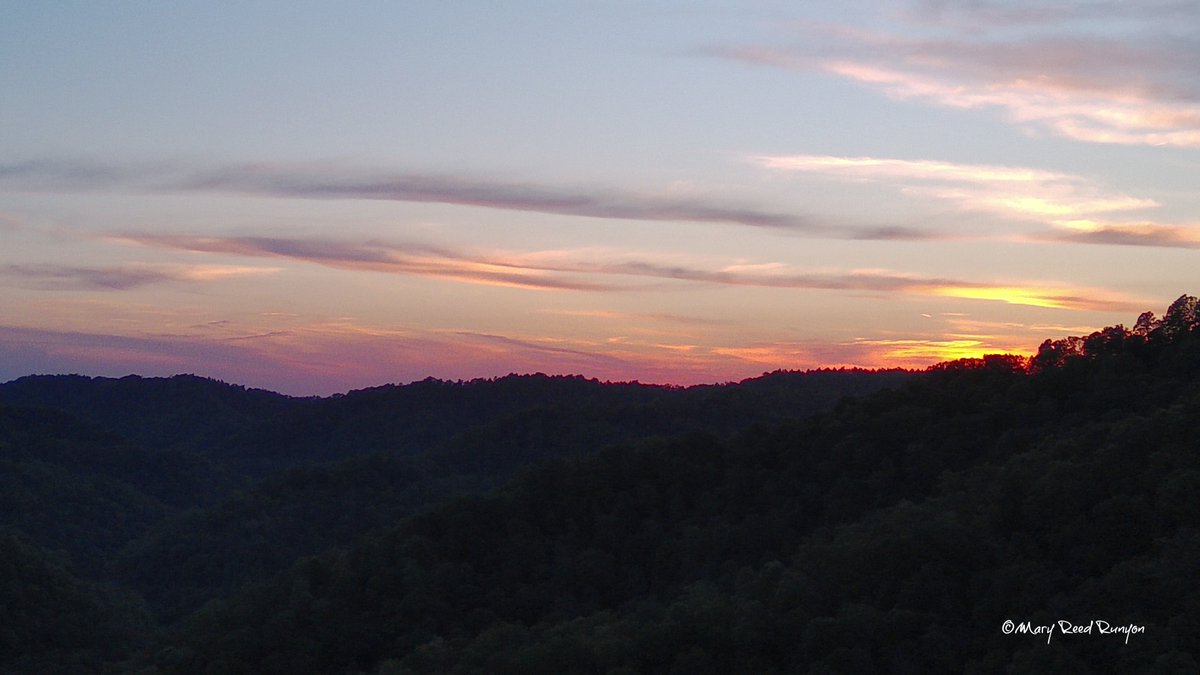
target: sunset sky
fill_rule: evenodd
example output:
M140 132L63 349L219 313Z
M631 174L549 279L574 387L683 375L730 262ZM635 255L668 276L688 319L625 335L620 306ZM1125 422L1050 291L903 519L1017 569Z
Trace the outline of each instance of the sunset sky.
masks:
M535 371L670 384L732 381L774 370L830 366L921 367L952 358L1001 352L1032 353L1040 342L1133 320L1200 286L1200 2L759 2L751 1L427 2L0 2L0 381L34 373L200 375L304 396L425 378L465 379Z

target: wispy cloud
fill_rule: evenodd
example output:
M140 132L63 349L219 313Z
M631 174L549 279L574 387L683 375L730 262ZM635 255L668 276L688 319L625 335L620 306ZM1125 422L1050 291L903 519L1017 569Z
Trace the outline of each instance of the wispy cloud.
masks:
M690 326L708 326L729 325L734 323L730 320L677 314L666 312L631 312L597 309L540 309L537 313L544 314L589 319L598 319L608 321L635 322L644 322L649 321Z
M181 266L132 264L123 266L93 267L44 264L12 264L0 266L0 277L15 285L42 290L81 290L122 291L165 282L204 282L238 277L271 275L280 272L281 268L274 268L216 265L199 265Z
M950 284L926 289L929 294L948 297L998 301L1010 304L1062 309L1108 311L1114 310L1131 311L1142 304L1128 300L1122 295L1110 293L1097 289L1076 289L1041 286L985 285L981 284L961 285Z
M814 236L847 239L923 239L938 236L927 231L888 224L864 226L841 222L837 219L728 202L697 191L681 195L670 189L640 192L601 187L571 186L471 178L461 176L394 172L323 165L248 164L207 167L176 163L144 165L112 165L81 161L45 160L0 164L0 185L18 189L59 190L117 189L156 192L221 192L303 199L347 199L449 204L463 206L613 220L734 224Z
M636 193L604 188L586 189L526 183L482 180L453 176L317 169L303 170L262 166L222 167L178 182L175 188L243 192L290 197L325 199L363 199L441 203L488 208L609 219L730 223L759 227L829 234L837 229L806 216L732 205L693 196L682 198L661 194Z
M827 73L880 90L890 97L961 109L994 109L1006 112L1009 119L1032 130L1049 132L1085 142L1190 146L1200 146L1200 85L1194 75L1200 40L1196 30L1200 16L1193 3L1154 3L1148 6L1110 3L1072 3L1044 6L986 2L956 3L926 2L898 13L935 31L920 38L848 27L806 24L796 46L713 47L704 53L749 63ZM1105 30L1082 30L1074 21L1105 18ZM1005 27L999 35L988 35L985 26Z
M946 25L981 32L998 29L1086 21L1118 21L1152 22L1200 20L1200 6L1187 0L1145 0L1135 3L1124 2L1120 0L1059 0L1055 2L1019 0L920 0L902 13L906 16L920 22Z
M782 156L759 156L752 159L768 169L818 172L856 178L891 178L933 180L990 184L1034 184L1049 181L1079 180L1069 175L1032 168L964 164L932 160L910 160L870 157L846 157L815 155L786 155Z
M980 356L985 353L1001 353L1009 350L989 346L987 342L977 339L860 339L853 343L875 358L887 362L912 367L918 365Z
M649 280L767 288L835 290L868 293L899 293L986 300L1039 307L1084 310L1129 310L1143 305L1102 289L1075 289L1049 284L1000 284L906 274L883 270L798 271L777 264L749 265L742 263L707 268L688 262L634 258L612 252L597 261L570 251L519 253L467 254L429 245L390 245L379 241L360 244L335 241L245 237L196 237L140 234L126 234L120 240L144 245L191 251L294 259L343 269L446 278L471 283L510 285L541 290L612 291L640 289Z
M1032 168L954 163L934 160L909 160L889 158L806 155L752 156L751 161L769 170L813 173L851 180L884 182L923 199L934 198L964 210L996 213L1049 226L1048 230L1016 238L1022 241L1196 248L1200 243L1200 229L1194 226L1159 223L1149 220L1130 222L1108 219L1109 214L1153 209L1161 206L1156 200L1121 194L1081 176Z
M1184 248L1200 248L1200 227L1169 225L1150 222L1134 223L1109 223L1085 220L1066 222L1055 231L1033 235L1030 238L1036 241L1114 245Z
M1036 342L1015 340L990 336L930 336L919 335L908 337L857 338L853 340L824 344L800 342L762 342L739 346L719 347L711 350L712 354L754 364L761 368L776 367L782 363L875 368L904 368L921 369L940 362L966 358L978 358L988 354L1011 353L1026 354L1036 349Z
M803 155L755 156L750 160L770 170L816 173L858 180L882 180L892 182L923 197L932 196L969 210L991 211L1022 218L1053 222L1110 212L1158 207L1154 200L1120 195L1091 183L1084 177L1023 167L966 164L932 160L909 160L888 158Z
M569 270L521 264L501 257L474 256L422 244L387 244L375 241L354 243L323 239L298 239L255 237L211 237L132 234L116 237L117 241L188 251L292 259L346 270L379 272L441 278L472 283L509 286L538 290L610 291L622 289L618 285L597 282L555 273Z

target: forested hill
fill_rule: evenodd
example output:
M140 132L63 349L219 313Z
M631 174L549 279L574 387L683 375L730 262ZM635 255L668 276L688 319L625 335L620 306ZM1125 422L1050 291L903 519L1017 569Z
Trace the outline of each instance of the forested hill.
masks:
M109 425L85 397L21 398L53 381L36 378L0 386L0 401L60 409L1 408L0 457L10 489L23 490L1 532L0 607L28 619L0 632L0 672L278 673L799 673L1198 672L1200 656L1200 499L1200 317L1196 299L1184 296L1165 312L1083 337L1046 341L1032 359L998 356L942 364L920 374L855 372L781 373L734 385L680 390L529 375L468 384L431 381L325 399L291 399L190 378L182 384L210 390L200 412L179 414L179 423L143 437L129 430L140 413L114 409ZM87 505L43 512L87 476L114 490L112 536L73 548L37 529L76 527ZM172 498L143 468L168 456L192 463L198 485L212 485L211 501ZM126 457L119 468L95 474L78 462L89 454ZM241 395L224 420L203 421ZM82 390L123 381L78 379ZM132 380L125 385L176 386L167 380ZM1092 632L1065 634L1067 623Z
M188 375L165 378L124 377L119 379L72 376L30 376L0 385L0 403L58 410L105 429L143 447L194 452L239 473L260 475L308 461L330 461L372 452L415 456L474 433L496 433L494 427L528 427L530 414L543 411L563 422L593 425L584 436L616 440L702 428L716 432L734 431L752 423L776 422L825 410L843 397L862 394L898 383L912 374L906 371L839 370L776 372L735 384L679 388L627 383L607 383L576 376L512 375L503 378L453 382L430 379L406 385L387 385L326 398L293 398Z
M825 370L804 373L778 372L736 384L683 388L604 383L579 377L517 376L466 382L427 380L407 385L388 385L327 398L294 398L187 375L168 378L31 376L0 385L0 535L0 559L24 561L0 579L0 607L33 617L0 648L0 672L88 672L150 638L154 630L119 632L128 642L77 633L94 622L70 620L70 602L49 601L28 589L24 575L72 580L67 586L115 625L137 615L147 626L171 624L208 601L279 573L301 557L348 545L370 530L389 527L450 495L483 491L502 484L523 467L557 456L588 454L608 445L701 429L721 436L758 424L775 424L828 409L842 398L896 385L914 375L904 371Z

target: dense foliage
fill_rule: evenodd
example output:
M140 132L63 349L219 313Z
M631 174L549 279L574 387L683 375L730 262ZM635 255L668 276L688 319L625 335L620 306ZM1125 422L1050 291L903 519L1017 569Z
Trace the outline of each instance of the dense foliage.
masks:
M530 375L459 384L431 381L325 399L290 399L213 383L200 408L219 416L211 401L253 396L220 421L181 411L177 427L145 436L127 432L137 413L121 411L106 431L66 416L86 417L87 393L63 394L62 412L0 407L0 461L25 501L6 504L4 604L40 613L36 640L11 629L0 638L18 648L0 667L15 672L39 659L75 659L72 670L159 673L289 673L980 672L1196 672L1200 665L1200 597L1193 578L1200 565L1200 487L1200 309L1185 295L1160 319L1145 313L1131 330L1116 326L1085 337L1046 342L1032 359L998 356L942 364L918 375L862 372L777 373L734 385L679 390ZM1060 621L1086 626L1093 620L1142 630L1126 634L1062 634ZM0 384L0 399L21 405L13 385L45 391L66 382ZM1003 632L1007 621L1057 628L1051 635ZM21 579L54 579L42 605ZM70 531L106 531L68 547ZM120 382L80 379L70 383L82 389Z

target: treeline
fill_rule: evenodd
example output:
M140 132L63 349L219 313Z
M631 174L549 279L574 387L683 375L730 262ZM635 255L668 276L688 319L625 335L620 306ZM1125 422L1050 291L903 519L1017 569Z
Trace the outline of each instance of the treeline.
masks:
M1200 446L1200 319L1195 298L1184 296L1159 319L1145 313L1133 328L1113 327L1086 337L1046 342L1032 359L1000 356L942 364L923 373L840 371L773 374L735 385L680 390L537 376L379 388L332 399L288 399L256 392L264 417L245 405L215 433L181 421L171 443L133 442L85 423L28 425L25 435L0 436L5 459L23 467L36 457L63 482L79 473L143 496L145 502L117 500L103 522L125 524L106 540L69 546L10 517L10 545L24 562L6 574L65 579L53 601L39 606L10 582L3 598L57 630L39 641L14 633L7 643L54 646L15 652L5 668L76 657L76 670L155 673L393 673L1197 672L1200 655L1200 598L1193 580L1200 563ZM1005 634L1005 621L1041 626L1094 621L1142 628L1133 634ZM139 475L169 452L192 463L178 496ZM102 476L59 459L74 445L132 458ZM284 438L271 433L303 418L308 425ZM240 390L205 381L217 390L206 405ZM96 630L79 632L71 616L85 616ZM27 488L27 501L64 495ZM53 511L64 528L75 511Z
M491 490L527 465L562 455L588 454L604 446L699 428L722 434L751 425L810 415L847 396L873 391L912 376L902 371L825 370L806 373L779 372L734 385L680 388L604 383L579 377L517 376L466 382L425 381L403 386L386 386L323 399L297 399L191 376L110 379L73 376L27 377L0 386L0 532L7 557L40 559L88 595L91 609L111 619L76 622L65 602L43 602L11 568L0 605L17 617L23 608L38 618L10 628L12 650L0 648L0 672L58 672L65 654L80 655L71 672L103 671L146 645L155 634L207 602L286 569L299 558L350 545L365 532L390 527L450 495ZM86 637L58 627L74 625L139 625L122 640ZM21 630L47 631L45 640L27 640Z

